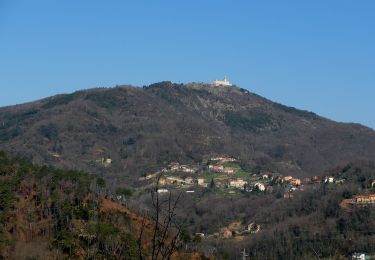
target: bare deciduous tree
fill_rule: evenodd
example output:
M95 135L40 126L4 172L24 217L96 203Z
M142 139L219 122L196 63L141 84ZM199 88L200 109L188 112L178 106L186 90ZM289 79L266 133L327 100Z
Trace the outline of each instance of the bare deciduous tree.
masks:
M171 191L167 196L161 196L159 192L159 181L162 175L159 175L156 181L155 187L151 191L152 209L150 218L153 222L152 238L151 243L151 251L150 255L145 255L143 252L142 242L144 234L144 230L146 225L145 221L143 221L138 241L139 255L140 259L150 259L154 260L161 259L170 259L172 255L176 250L180 242L180 237L184 223L185 224L186 220L178 221L177 219L176 210L182 194L181 192L174 198Z

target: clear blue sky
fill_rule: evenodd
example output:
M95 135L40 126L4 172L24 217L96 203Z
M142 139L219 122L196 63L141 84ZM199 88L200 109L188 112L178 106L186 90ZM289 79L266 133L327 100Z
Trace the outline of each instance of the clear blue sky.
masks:
M0 106L25 102L55 94L70 92L84 88L122 84L143 85L164 80L179 82L207 82L228 75L235 84L280 103L313 111L326 117L345 122L358 122L375 128L375 0L319 0L309 1L293 0L224 1L216 0L160 1L72 0L0 0Z

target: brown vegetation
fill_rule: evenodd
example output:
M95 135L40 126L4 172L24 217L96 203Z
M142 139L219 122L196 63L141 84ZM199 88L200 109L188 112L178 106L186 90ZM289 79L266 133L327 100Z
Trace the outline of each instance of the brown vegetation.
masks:
M375 157L375 133L368 128L352 124L340 124L320 117L312 113L280 105L236 87L222 88L215 88L209 85L197 84L181 85L163 82L143 88L125 86L108 89L96 89L81 91L65 95L59 95L32 103L0 109L0 149L23 156L41 164L50 164L61 167L105 174L109 183L134 182L140 177L163 167L172 161L191 163L201 162L207 156L218 154L227 154L237 157L250 171L271 170L296 176L311 175L318 175L325 170L355 158L369 159ZM109 165L101 164L101 158L111 158L113 162Z

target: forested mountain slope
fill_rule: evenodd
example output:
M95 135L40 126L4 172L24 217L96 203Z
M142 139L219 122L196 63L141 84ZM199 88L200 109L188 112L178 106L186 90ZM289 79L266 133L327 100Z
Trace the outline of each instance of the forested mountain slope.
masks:
M97 258L116 259L122 257L133 260L138 254L137 233L140 229L138 217L123 210L103 210L105 204L111 202L98 196L105 186L103 180L94 176L81 172L56 170L50 167L39 167L22 160L9 158L4 153L0 153L0 259L6 259L86 259L93 255Z
M205 84L173 84L169 82L162 82L141 88L126 86L85 90L69 94L59 95L34 102L0 109L0 149L28 158L39 164L49 164L64 168L84 170L105 175L111 181L132 182L140 176L158 170L173 160L185 163L200 162L209 156L225 154L238 158L249 171L267 170L300 176L319 175L325 170L355 159L368 159L375 158L375 132L361 125L338 123L321 117L313 113L299 110L275 103L238 87L216 87Z

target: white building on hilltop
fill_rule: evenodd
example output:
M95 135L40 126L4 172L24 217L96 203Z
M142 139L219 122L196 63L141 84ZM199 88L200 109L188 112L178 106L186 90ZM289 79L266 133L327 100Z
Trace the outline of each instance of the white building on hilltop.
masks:
M226 76L225 75L224 80L215 80L211 83L215 86L232 86L232 85L228 80Z

